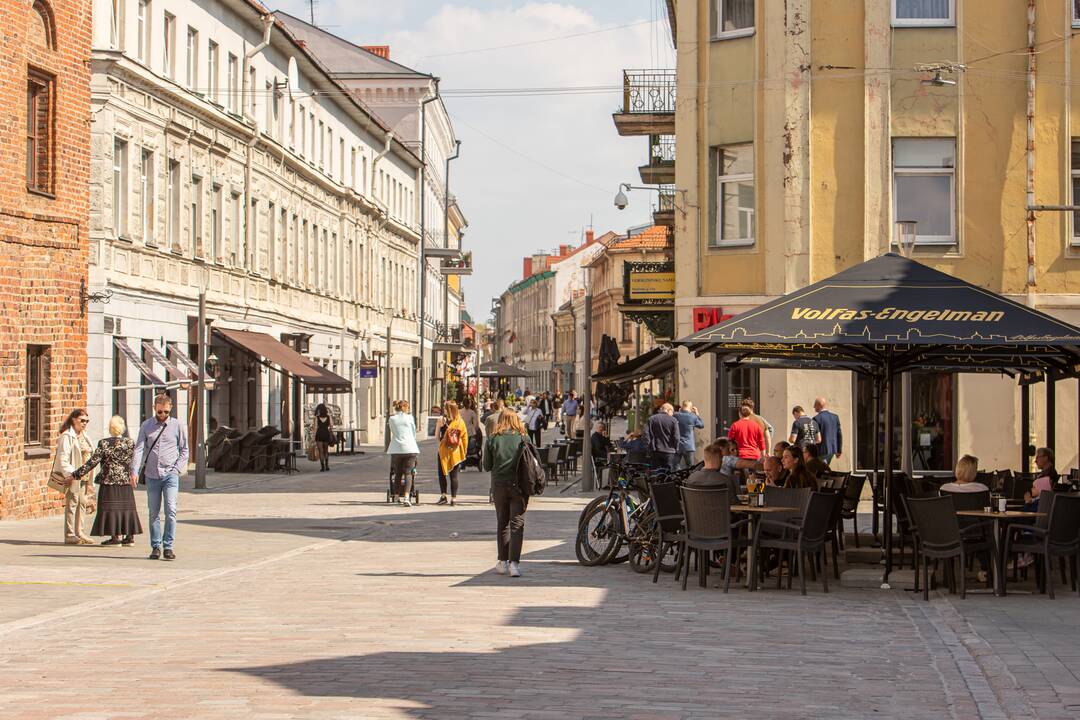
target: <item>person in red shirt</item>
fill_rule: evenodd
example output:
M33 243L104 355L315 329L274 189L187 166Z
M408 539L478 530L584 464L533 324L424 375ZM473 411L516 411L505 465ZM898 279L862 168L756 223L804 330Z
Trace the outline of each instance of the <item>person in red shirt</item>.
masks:
M738 445L738 456L743 459L757 460L767 453L767 446L764 434L760 425L751 418L752 412L748 405L742 405L740 409L740 419L731 425L727 437Z

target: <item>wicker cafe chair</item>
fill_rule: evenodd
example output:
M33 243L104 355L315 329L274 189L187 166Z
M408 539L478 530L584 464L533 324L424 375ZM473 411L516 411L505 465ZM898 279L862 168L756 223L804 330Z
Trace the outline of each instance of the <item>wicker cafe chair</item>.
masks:
M706 587L710 555L716 551L725 551L723 592L727 593L730 586L730 577L734 554L739 548L747 545L746 539L737 535L740 529L748 524L747 518L734 523L731 520L729 496L727 488L698 488L682 486L681 491L686 527L685 549L680 563L683 574L682 589L686 589L689 572L689 554L693 552L697 555L700 587Z
M557 485L558 476L560 448L556 445L551 445L541 449L539 453L541 464L549 481Z
M948 561L950 570L953 557L960 559L959 584L961 599L966 597L964 573L966 554L954 503L951 495L932 498L904 498L903 504L917 530L918 554L923 562L923 588L924 600L929 601L929 563L931 559Z
M994 545L996 541L991 535L989 528L991 524L989 519L958 517L958 521L968 557L974 557L976 553L985 553L987 564L984 569L989 569L990 564L994 562ZM939 494L951 497L956 511L981 510L990 506L990 491L952 493L945 491ZM988 571L987 576L988 587L993 587L991 575Z
M677 484L672 482L661 482L651 484L651 494L656 515L659 537L658 561L654 570L653 583L658 582L662 559L671 546L676 546L676 564L675 579L678 580L685 552L686 533L684 516Z
M1046 527L1035 526L1022 528L1034 536L1031 540L1013 541L1012 532L1006 542L1006 556L1016 552L1027 552L1043 557L1042 577L1048 597L1054 600L1053 578L1051 563L1054 556L1069 558L1069 566L1080 595L1080 586L1076 577L1077 567L1076 563L1080 563L1080 495L1072 494L1041 492L1039 502L1039 511L1046 513L1047 522Z
M842 502L842 496L833 492L816 492L809 495L802 517L786 523L792 535L760 539L758 545L758 549L774 549L782 553L789 553L788 587L790 588L792 571L797 563L800 582L800 593L806 596L806 579L807 569L806 559L810 559L809 571L816 576L816 562L823 557L831 522ZM827 577L828 573L822 570L821 577L824 592L829 592ZM778 566L777 587L781 588L783 567L782 561ZM790 557L790 553L794 553L794 557Z

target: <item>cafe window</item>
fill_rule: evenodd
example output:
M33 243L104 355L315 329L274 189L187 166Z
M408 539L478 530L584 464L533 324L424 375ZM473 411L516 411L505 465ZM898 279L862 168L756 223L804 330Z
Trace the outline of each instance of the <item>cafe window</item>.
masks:
M893 6L892 25L897 26L951 26L955 24L955 0L893 0Z
M947 373L916 371L910 373L911 397L911 467L913 471L949 471L953 469L956 455L955 440L955 376ZM854 412L856 427L856 466L860 469L872 469L874 465L874 444L882 454L885 443L884 398L875 406L873 381L862 375L856 377ZM899 376L894 384L894 468L899 469L902 449L903 423L901 382ZM875 407L879 413L880 422L876 438L874 431L874 417ZM884 468L884 457L880 454L879 462Z
M47 400L49 347L39 345L28 345L27 350L25 377L24 439L25 445L43 445L45 440L45 421L47 410Z
M717 226L714 242L715 247L752 245L754 241L755 192L754 181L754 161L753 144L739 144L716 149L717 181L716 185L717 199Z
M739 365L718 372L726 372L726 382L718 382L716 404L720 410L718 414L721 425L720 436L725 437L731 425L740 419L739 410L743 400L749 398L754 401L756 407L760 407L760 369ZM708 433L712 431L711 427L707 429Z
M713 0L714 8L713 18L714 24L712 35L714 39L721 39L744 36L753 33L754 25L755 0Z
M954 245L956 236L955 229L956 202L955 191L955 140L951 138L899 138L893 140L893 183L894 219L916 221L916 246L931 246Z
M1080 140L1075 139L1072 141L1071 162L1071 175L1072 201L1075 206L1080 202ZM1080 245L1080 212L1073 212L1073 221L1072 245ZM1079 4L1080 0L1076 0Z

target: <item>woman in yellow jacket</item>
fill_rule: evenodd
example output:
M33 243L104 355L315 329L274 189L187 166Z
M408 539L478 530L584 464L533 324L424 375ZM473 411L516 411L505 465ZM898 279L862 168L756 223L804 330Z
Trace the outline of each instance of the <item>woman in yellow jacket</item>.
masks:
M455 505L459 482L459 469L466 457L468 445L468 431L459 413L458 405L453 401L447 401L443 408L443 421L439 429L439 446L438 450L439 468L439 478L441 497L437 504L442 505L447 504L447 487L449 479L450 494L449 505Z

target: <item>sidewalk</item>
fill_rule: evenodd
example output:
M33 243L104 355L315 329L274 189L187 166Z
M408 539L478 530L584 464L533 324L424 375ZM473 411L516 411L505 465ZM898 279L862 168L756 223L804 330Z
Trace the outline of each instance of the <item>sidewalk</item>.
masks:
M925 603L908 592L811 586L807 597L770 586L762 593L677 588L667 575L656 586L624 565L583 569L574 559L572 536L586 497L553 492L530 504L522 579L494 575L494 513L486 501L488 475L465 470L459 507L437 507L433 446L426 445L419 469L423 505L409 509L385 504L388 463L384 455L332 458L330 473L212 478L207 492L181 492L176 562L148 561L145 535L136 548L63 546L60 518L0 523L0 718L559 718L987 718L1069 718L1080 714L1080 601L1063 590L1056 602L1034 596L944 598ZM79 683L57 665L82 670Z

